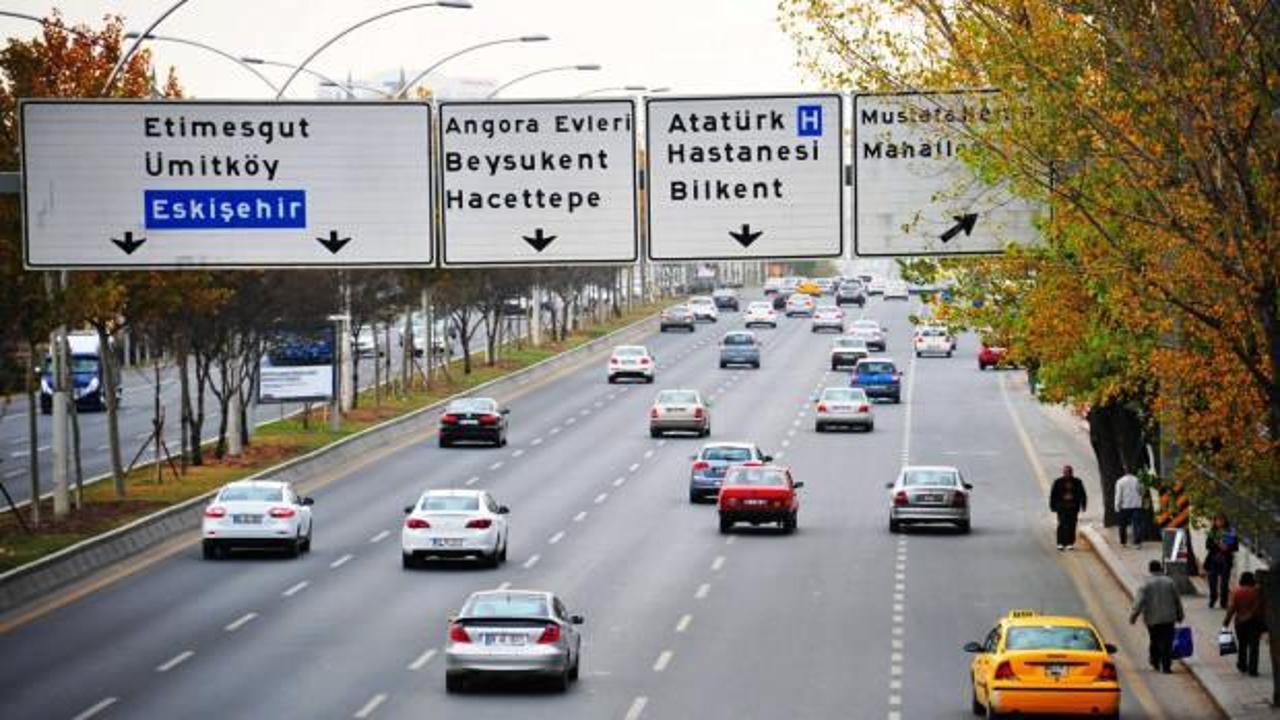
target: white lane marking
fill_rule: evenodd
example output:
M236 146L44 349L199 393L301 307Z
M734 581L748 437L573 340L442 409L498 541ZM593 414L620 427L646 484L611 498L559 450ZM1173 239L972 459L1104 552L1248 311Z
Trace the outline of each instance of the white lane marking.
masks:
M646 459L652 458L654 454L654 450L650 449L645 452L643 456Z
M119 699L115 697L107 697L75 716L72 720L88 720L107 708L115 704Z
M384 693L380 693L375 695L352 716L362 720L371 716L374 711L386 701L388 696Z
M636 472L640 466L639 463L635 463L631 465L628 467L629 472Z
M893 599L899 602L903 601L905 596L904 593L899 592L895 592L893 595Z
M602 408L603 406L603 401L597 401L593 403L594 407L598 408Z
M336 569L340 567L345 564L353 558L353 554L345 554L329 564L331 569Z
M664 439L660 439L657 444L658 447L662 447L666 445L668 440Z
M3 476L5 479L9 479L25 473L27 471L24 469L16 469L18 470L7 471Z
M109 449L109 445L108 444L104 444L99 446L94 450L97 452L101 452L105 451Z
M580 410L579 414L582 416L587 416L592 412L588 409L583 408L585 409Z
M779 451L774 455L775 459L781 460L780 459L785 456L785 451Z
M913 416L913 400L916 375L917 357L913 354L909 361L907 386L904 401L906 405L903 422L903 443L901 453L901 463L906 466L909 462Z
M389 530L383 530L370 538L370 543L377 543L389 536L390 532Z
M900 562L895 564L895 570L900 571L905 571L906 567L905 563Z
M581 511L573 517L573 522L581 522L588 515L587 511Z
M437 651L434 647L425 651L407 666L408 670L413 671L418 671L428 663L436 655Z
M675 632L680 633L684 633L687 629L692 619L692 614L686 614L681 617L676 626Z
M892 679L889 684L890 690L902 690L902 681L898 679Z
M576 418L574 417L570 417L565 420L565 424L567 425L571 425L575 423L576 422Z
M735 543L736 538L737 537L732 535L727 538L726 539L725 544L727 545L731 545Z
M902 624L904 621L904 616L901 614L892 614L892 622L896 624Z
M905 612L903 603L897 602L892 604L892 609L894 613L901 613Z
M494 471L499 469L504 465L503 461L497 461L489 466L489 470Z
M510 581L505 581L499 585L497 589L501 591L510 588L512 584Z
M543 441L543 437L537 437L532 440L530 444L532 445L530 446L536 446L540 445Z
M903 654L899 652L893 652L890 659L892 663L901 663L903 660Z
M465 481L463 485L469 486L473 485L480 480L478 476L472 476Z
M889 704L892 706L900 706L902 703L902 699L900 695L889 695Z
M797 419L793 421L793 427L799 427L801 423L801 419L797 417Z
M518 458L523 455L525 451L522 449L516 449L511 456L513 459Z
M887 720L901 720L902 717L900 712L896 711L890 711L887 716Z
M224 627L224 630L228 632L234 632L259 616L256 612L248 612Z
M594 498L594 503L599 504L603 503L608 497L608 492L602 492Z
M794 437L796 433L796 428L792 427L794 428L789 429L787 433L788 437Z
M663 672L670 662L673 656L673 652L669 650L664 650L659 655L653 666L653 672Z
M549 434L553 435L558 434L561 430L560 426L556 426L551 428L549 432Z
M783 439L780 444L784 448L789 446L791 441L789 440L791 439ZM779 455L781 454L780 452Z
M156 671L162 673L167 672L178 665L184 662L195 654L193 650L186 650L171 658L155 668Z
M540 559L540 555L534 554L522 565L526 569L532 568Z
M620 476L615 479L612 483L614 487L619 487L624 484L626 480L625 476Z
M558 531L548 539L548 544L556 544L562 540L565 535L565 531Z
M711 586L707 583L702 583L697 589L695 593L695 599L704 599L708 594Z
M903 649L903 641L900 639L891 639L891 646L895 649L899 650Z
M624 717L624 720L639 720L648 702L647 697L640 696L635 698Z
M896 580L900 581L905 580L905 576L903 573L899 572L895 574L895 580Z
M714 572L721 570L725 562L725 556L717 556L711 564L711 571Z
M304 580L297 583L282 592L282 597L291 597L309 586L309 581Z
M892 628L892 634L900 636L904 634L904 629L900 626L896 626Z

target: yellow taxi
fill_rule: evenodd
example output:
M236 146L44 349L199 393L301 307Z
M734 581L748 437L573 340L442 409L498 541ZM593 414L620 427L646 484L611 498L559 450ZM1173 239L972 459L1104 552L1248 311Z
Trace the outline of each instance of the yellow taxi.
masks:
M974 714L994 718L1015 714L1087 715L1104 718L1118 718L1121 693L1116 667L1110 656L1117 648L1103 642L1096 628L1087 620L1074 617L1041 615L1029 610L1014 610L999 621L982 642L969 642L964 649L975 656L971 664L972 708Z
M796 292L817 297L822 295L822 290L820 285L813 280L805 279L798 283L796 287Z

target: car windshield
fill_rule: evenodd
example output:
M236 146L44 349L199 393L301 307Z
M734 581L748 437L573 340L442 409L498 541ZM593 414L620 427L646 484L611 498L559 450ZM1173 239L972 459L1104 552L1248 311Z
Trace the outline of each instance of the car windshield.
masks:
M905 473L903 480L903 486L914 487L928 486L937 487L954 487L958 484L956 473L951 470L922 470L910 470Z
M801 294L795 294L790 297L789 301L796 303L806 303L812 301L810 296Z
M784 486L786 482L785 474L779 470L770 468L754 467L739 467L734 469L730 477L726 480L726 484L733 485L768 486Z
M1005 645L1007 650L1071 650L1098 651L1102 648L1095 633L1089 628L1065 626L1020 626L1008 628Z
M97 374L99 367L99 361L97 355L72 355L69 359L69 369L72 374ZM52 360L47 358L44 367L44 372L47 376L52 374Z
M462 612L462 616L470 618L498 617L507 618L519 618L523 617L538 618L548 617L549 613L545 596L517 593L495 594L476 595L469 599Z
M857 364L857 372L860 374L891 374L895 372L895 368L892 362L865 362Z
M453 511L476 511L480 508L478 496L472 495L427 495L421 502L419 508L424 511L446 512Z
M694 297L687 302L691 305L702 305L712 303L711 298L703 297Z
M842 402L851 402L866 401L865 393L861 389L847 388L829 388L824 390L821 397L823 401Z
M278 487L262 486L235 486L226 488L222 491L218 499L223 502L242 501L273 502L278 502L282 500L282 489Z
M678 314L688 313L688 307L681 305L677 306L672 306L666 310L667 313Z
M867 320L858 320L854 321L853 326L860 328L864 328L878 330L879 328L878 322L874 320Z
M723 345L746 346L754 345L754 337L750 335L741 333L737 333L733 334L728 334L723 338Z
M714 446L705 448L702 454L702 459L708 461L746 462L752 459L753 454L750 448L742 447L735 447Z
M482 413L493 412L496 408L496 402L490 399L480 398L466 398L453 401L448 406L447 411L457 413Z
M646 348L635 346L621 346L615 349L614 354L620 357L639 357L647 354Z
M693 391L669 390L660 392L656 401L660 404L696 404L698 401L698 394Z

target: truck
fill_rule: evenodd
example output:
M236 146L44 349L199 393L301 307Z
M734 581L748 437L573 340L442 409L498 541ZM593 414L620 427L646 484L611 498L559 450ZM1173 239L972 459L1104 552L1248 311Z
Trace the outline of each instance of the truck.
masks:
M67 335L69 376L71 380L71 397L75 400L77 410L106 410L106 383L100 351L100 344L96 332L75 332ZM40 391L41 414L51 414L53 403L53 360L51 354L46 354L41 372ZM114 383L118 407L122 397L122 391L119 373L117 369Z

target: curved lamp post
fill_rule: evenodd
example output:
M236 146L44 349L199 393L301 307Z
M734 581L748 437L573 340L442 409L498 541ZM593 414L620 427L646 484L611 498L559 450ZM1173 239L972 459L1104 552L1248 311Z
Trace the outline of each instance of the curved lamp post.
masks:
M436 0L435 2L419 3L398 7L369 17L341 31L322 44L302 61L287 79L276 95L276 99L281 99L291 83L310 63L318 55L338 40L350 33L364 26L384 18L400 13L430 7L439 7L457 9L469 9L473 7L469 0Z
M133 43L129 48L120 58L110 73L99 94L104 96L109 91L119 73L127 61L136 53L144 38L152 34L155 29L166 19L182 6L189 0L177 0L135 39Z
M626 86L609 86L597 88L581 93L575 96L577 98L582 98L597 94L612 92L625 92L629 93L644 92L648 91L647 86L639 85L628 85Z
M551 40L548 36L539 34L494 40L474 45L457 51L442 58L431 65L407 82L394 94L393 99L403 99L409 91L433 71L450 60L472 51L496 45L510 43L540 42Z
M288 63L260 58L252 56L241 56L238 60L251 65L257 65L282 68L290 70L296 70L299 66ZM321 81L321 84L326 86L330 85L341 88L344 86L332 78L310 68L303 68L301 71Z
M533 71L517 77L500 85L489 94L486 99L494 99L499 93L513 85L533 77L550 73L566 71L597 71L601 69L601 66L597 64L584 64L582 65L572 65L549 67Z
M341 90L346 93L349 99L354 99L355 95L352 91L354 89L362 90L376 94L388 99L392 99L393 95L386 91L382 90L370 85L351 82L341 84L334 81L325 81L320 83L322 87L333 87Z
M272 92L278 92L279 88L251 64L236 56L212 46L200 42L178 37L157 35L152 34L145 36L135 32L129 32L124 35L125 39L141 38L145 40L168 42L195 47L218 55L235 63L251 73L269 87Z

